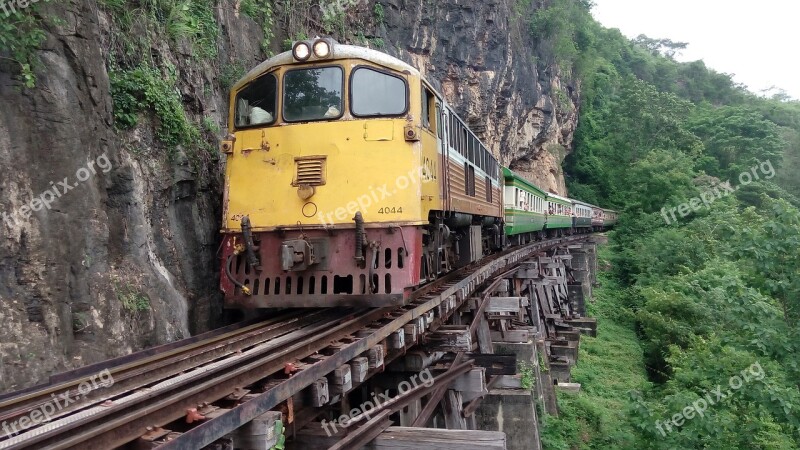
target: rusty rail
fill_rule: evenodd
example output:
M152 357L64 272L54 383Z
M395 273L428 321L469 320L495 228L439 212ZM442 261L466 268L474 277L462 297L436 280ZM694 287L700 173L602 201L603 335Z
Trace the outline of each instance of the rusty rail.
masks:
M187 409L219 400L243 387L252 385L282 371L286 364L302 360L338 342L335 351L278 383L274 383L250 399L179 435L158 448L169 449L202 448L273 408L334 370L381 343L404 326L434 311L436 319L428 328L435 329L484 283L534 254L588 238L589 234L534 243L489 257L440 279L416 291L410 304L400 307L354 310L331 309L291 311L262 323L245 325L219 333L204 335L206 339L190 338L186 345L169 345L163 353L144 352L138 357L113 360L119 363L110 368L115 381L109 391L101 392L48 422L12 438L0 441L0 448L61 448L103 449L124 445L147 433L148 427L163 426L185 416ZM41 406L53 393L72 392L84 378L77 377L0 399L0 420L19 418ZM78 373L86 375L86 368ZM101 364L92 367L109 367Z

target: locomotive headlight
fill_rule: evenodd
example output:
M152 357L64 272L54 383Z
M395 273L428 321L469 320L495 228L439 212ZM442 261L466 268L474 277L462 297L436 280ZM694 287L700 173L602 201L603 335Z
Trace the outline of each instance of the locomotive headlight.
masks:
M296 60L301 61L305 61L309 59L311 55L311 49L307 42L299 42L294 45L293 50L293 55Z
M327 58L331 53L331 48L330 43L325 40L317 40L313 46L313 51L315 56L319 58Z

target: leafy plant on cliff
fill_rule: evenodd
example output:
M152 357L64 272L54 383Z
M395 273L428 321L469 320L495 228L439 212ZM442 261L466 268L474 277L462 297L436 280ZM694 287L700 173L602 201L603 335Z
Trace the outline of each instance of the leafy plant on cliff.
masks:
M120 36L113 34L112 38L122 38L121 44L125 54L120 55L136 63L140 62L143 50L149 55L154 39L164 34L177 43L186 42L192 46L192 55L199 58L214 58L218 51L217 43L219 32L214 13L214 0L102 0L101 3L111 14L112 19L121 30L144 29L147 33L125 33Z
M42 25L43 18L39 15L41 3L38 4L30 4L26 9L22 9L18 6L13 11L10 5L5 5L9 13L0 12L0 50L0 61L8 61L14 64L19 71L20 78L25 87L34 89L36 82L34 71L39 63L35 53L46 37ZM47 3L50 0L42 0Z
M234 62L226 65L222 68L219 81L222 88L227 91L240 79L248 72L246 68L241 62Z
M378 24L384 24L386 19L385 9L381 3L376 2L373 8L373 13Z
M271 55L270 45L274 35L274 27L275 23L273 5L271 0L242 0L240 6L241 12L255 21L261 26L263 33L263 37L261 47L265 54Z
M129 284L121 285L116 283L115 288L118 300L120 301L124 309L134 313L146 311L151 307L149 298L145 295L137 290L133 285Z
M320 3L322 18L322 27L325 32L331 34L337 33L342 37L346 35L346 25L347 9L358 2L355 0L328 0Z
M140 112L153 112L158 120L157 136L168 148L173 149L179 145L194 147L200 145L201 141L199 130L187 118L183 108L180 95L176 88L177 75L173 67L169 67L164 73L148 65L142 65L132 70L110 72L111 90L114 106L115 123L120 128L131 128L136 125Z

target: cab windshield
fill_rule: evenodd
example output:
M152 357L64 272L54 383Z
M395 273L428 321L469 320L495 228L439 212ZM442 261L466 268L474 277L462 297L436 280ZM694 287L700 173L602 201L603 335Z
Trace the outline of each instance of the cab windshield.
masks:
M339 67L299 69L288 71L284 78L283 118L287 122L301 122L341 118L343 110L342 97L343 83L343 70Z

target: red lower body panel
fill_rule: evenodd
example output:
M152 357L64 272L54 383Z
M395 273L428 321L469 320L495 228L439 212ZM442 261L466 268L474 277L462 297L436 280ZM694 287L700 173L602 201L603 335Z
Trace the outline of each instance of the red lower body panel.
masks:
M422 242L421 227L412 226L390 228L367 228L364 261L357 261L355 257L356 237L355 229L330 230L287 230L252 233L262 270L257 271L249 265L243 252L244 240L241 234L226 235L223 241L221 287L225 297L225 308L243 309L286 307L322 307L360 305L369 306L405 305L411 290L419 285ZM281 260L282 248L288 242L303 242L313 243L315 263L307 266L299 264L286 272ZM251 291L249 295L234 283L231 277ZM229 263L230 278L225 269ZM240 253L235 255L237 246Z

